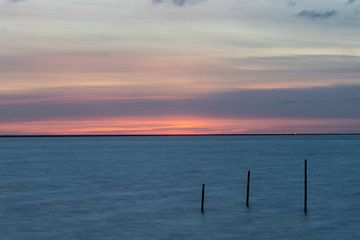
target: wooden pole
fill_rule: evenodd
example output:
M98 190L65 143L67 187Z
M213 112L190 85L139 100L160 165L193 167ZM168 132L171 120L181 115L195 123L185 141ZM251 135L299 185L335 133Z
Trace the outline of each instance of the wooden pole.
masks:
M307 191L307 159L305 159L304 164L304 212L306 215L308 210L307 201L307 194L308 196Z
M249 201L250 187L250 170L248 171L247 180L247 187L246 202L246 207L249 207Z
M201 206L201 212L204 213L204 205L205 191L205 184L203 184L202 187L202 191Z

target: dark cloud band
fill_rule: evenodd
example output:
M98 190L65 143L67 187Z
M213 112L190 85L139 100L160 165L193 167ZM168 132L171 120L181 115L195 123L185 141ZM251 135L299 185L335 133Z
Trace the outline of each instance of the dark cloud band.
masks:
M348 0L346 3L346 5L349 5L354 3L358 0Z
M359 105L360 101L360 84L350 86L342 86L296 89L256 90L241 90L200 95L182 99L121 99L101 100L97 99L79 100L59 96L59 100L45 100L41 95L17 96L12 95L10 99L5 96L0 97L0 102L8 102L0 105L0 122L32 121L39 120L64 119L70 120L83 119L117 117L139 117L143 118L156 117L189 116L211 118L230 118L234 119L249 118L301 118L334 119L339 118L360 119Z
M318 10L303 10L298 13L297 16L302 17L313 19L325 19L333 17L337 15L338 13L338 11L334 9L330 10L326 10L324 11Z
M25 0L7 0L8 3L17 3L27 1Z
M199 2L203 0L153 0L151 1L155 4L170 3L171 3L179 7L185 6L187 4L194 4Z

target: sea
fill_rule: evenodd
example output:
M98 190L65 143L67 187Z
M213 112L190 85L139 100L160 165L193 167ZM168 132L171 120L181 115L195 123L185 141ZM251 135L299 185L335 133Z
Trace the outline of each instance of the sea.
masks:
M0 240L129 240L170 239L179 240L216 239L277 240L320 239L333 240L360 239L360 135L295 135L241 136L147 136L57 137L0 137ZM308 167L308 213L304 214L304 162L306 158ZM251 171L249 190L249 207L246 207L247 171ZM204 201L204 212L201 212L202 184L205 184Z

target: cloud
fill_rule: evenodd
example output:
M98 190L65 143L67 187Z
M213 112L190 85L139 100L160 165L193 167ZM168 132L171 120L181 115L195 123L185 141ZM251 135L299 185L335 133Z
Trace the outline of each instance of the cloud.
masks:
M81 100L67 95L67 89L60 93L51 93L47 91L45 95L37 94L25 96L21 95L0 96L0 110L0 123L9 122L60 119L65 119L69 120L113 117L118 118L130 118L175 117L188 116L204 118L220 118L235 119L258 118L317 119L336 119L340 118L355 119L360 119L359 105L360 101L360 85L337 86L313 88L258 90L238 90L206 94L180 99L120 99L116 99L116 95L110 100L100 100L95 97L91 99ZM48 99L50 95L52 99Z
M194 4L199 2L203 0L153 0L151 1L155 4L170 3L171 3L179 7L182 7L186 5L187 4Z
M289 0L287 2L290 7L293 7L297 5L297 2Z
M297 14L297 16L302 17L313 19L325 19L333 17L337 15L338 13L338 11L334 9L328 10L323 10L325 11L319 10L305 10L305 9L303 10Z
M344 4L348 5L352 4L358 0L349 0Z
M7 0L8 3L17 3L27 1L25 0Z

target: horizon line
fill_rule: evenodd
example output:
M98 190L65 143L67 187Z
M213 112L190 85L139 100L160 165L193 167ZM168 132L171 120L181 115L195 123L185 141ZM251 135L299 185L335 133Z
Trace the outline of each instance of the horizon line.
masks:
M0 135L0 138L28 138L35 137L33 138L48 137L191 137L200 136L198 137L205 136L319 136L324 135L322 136L337 135L360 135L360 133L256 133L252 134L250 133L244 134L238 133L240 134L225 134L227 133L221 134L215 134L208 133L210 134L10 134Z

